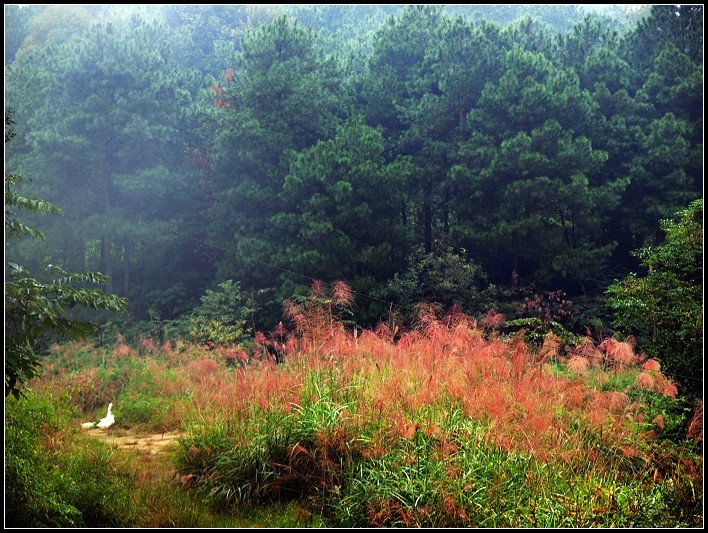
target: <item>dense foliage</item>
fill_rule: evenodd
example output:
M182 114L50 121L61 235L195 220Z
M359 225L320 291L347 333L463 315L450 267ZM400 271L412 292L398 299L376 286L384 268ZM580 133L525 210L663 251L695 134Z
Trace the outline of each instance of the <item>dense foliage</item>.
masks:
M695 394L702 394L703 338L703 200L698 200L677 214L677 220L669 219L662 221L662 228L666 234L665 242L659 246L642 248L636 252L647 272L643 277L633 273L623 280L608 287L609 303L616 313L618 327L625 332L637 334L649 354L662 361L665 371L676 378L685 389Z
M20 400L11 397L7 399L5 425L5 526L12 528L132 527L140 517L131 490L131 479L128 470L113 464L114 456L110 450L95 443L70 455L48 454L43 444L52 439L68 422L71 411L67 404L67 398L56 399L49 396L34 396L31 392L28 398Z
M604 302L606 287L642 266L634 251L663 243L661 222L702 198L703 6L614 6L589 12L578 6L230 6L7 6L6 101L17 110L17 140L7 147L6 163L27 179L15 185L23 196L44 198L63 207L67 215L47 222L45 243L32 239L7 243L7 259L34 271L47 262L67 271L102 271L105 293L129 298L130 326L149 320L143 331L160 338L170 326L206 342L239 343L279 322L282 301L304 296L313 280L347 280L359 298L352 320L372 326L393 310L409 317L421 299L456 306L481 319L493 308L513 311L522 320L523 302L562 292L575 308L559 321L577 333L590 325L604 335L645 326L622 314L613 325ZM671 334L698 337L693 309L687 323L671 298L662 303L672 320L657 329L659 337L637 336L640 349L654 350L672 372L695 374L695 360L665 350ZM236 288L243 304L218 316L216 294Z

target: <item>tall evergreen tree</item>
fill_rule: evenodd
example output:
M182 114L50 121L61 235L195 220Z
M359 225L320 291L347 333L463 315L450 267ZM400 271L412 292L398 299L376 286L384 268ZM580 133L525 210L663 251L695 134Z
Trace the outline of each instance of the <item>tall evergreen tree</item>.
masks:
M440 190L446 170L446 158L445 147L441 140L441 132L433 130L425 119L436 112L429 107L432 102L425 100L428 93L439 94L438 82L431 69L432 63L426 59L440 37L444 15L438 6L409 6L397 17L390 17L374 36L373 49L369 65L369 73L363 90L369 122L384 128L384 132L389 141L389 161L401 156L408 157L412 164L411 171L406 188L411 198L403 207L405 220L412 222L416 236L428 253L432 250L436 200L440 197Z
M703 5L653 5L648 16L640 20L635 28L627 37L627 55L640 73L651 69L654 60L669 43L688 56L691 61L698 64L702 63L703 45Z
M30 22L44 6L14 5L4 4L4 27L5 65L10 64L15 58L17 53L23 45L30 32Z
M517 274L547 283L554 279L580 279L592 276L605 264L614 245L604 233L604 225L609 209L616 205L626 180L602 183L597 177L608 154L594 149L587 137L575 134L576 130L587 126L595 110L590 94L580 88L578 78L572 69L558 69L540 53L521 50L515 47L507 53L498 83L487 84L475 109L468 115L469 127L474 131L462 151L463 157L453 170L461 192L456 208L456 233L459 243L483 258L487 271L501 274L499 281L508 282Z
M281 16L270 23L248 33L243 39L242 48L224 74L224 79L214 83L213 115L216 127L212 153L217 185L219 192L213 203L212 239L227 251L219 260L219 279L239 279L244 290L272 288L277 284L278 270L272 267L275 256L285 244L271 220L283 211L283 205L279 198L294 154L313 146L317 141L331 137L345 115L350 98L336 57L326 54L316 46L314 34L287 16Z
M277 257L278 263L288 271L294 271L308 277L329 281L346 280L357 293L372 294L387 279L400 269L406 252L406 243L398 208L404 194L398 164L385 164L383 138L379 132L365 125L362 117L355 117L338 129L337 135L333 139L319 142L313 147L298 154L286 178L280 200L287 211L275 217L273 221L287 244ZM371 301L358 301L360 318L371 319L370 313L382 313ZM380 314L372 317L379 320Z

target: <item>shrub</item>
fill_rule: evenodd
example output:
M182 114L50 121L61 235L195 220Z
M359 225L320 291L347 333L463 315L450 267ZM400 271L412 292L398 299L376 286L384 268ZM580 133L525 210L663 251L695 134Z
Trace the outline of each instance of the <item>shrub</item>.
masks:
M49 431L55 429L56 407L49 398L41 398L33 394L27 394L22 402L10 396L6 400L5 496L5 507L6 527L74 527L81 524L82 518L80 512L63 498L61 492L56 490L59 480L57 475L41 447L42 434L40 430Z
M678 220L663 220L661 225L666 234L665 243L655 247L645 247L634 252L648 272L644 277L633 274L621 281L616 282L607 289L609 304L615 313L615 326L625 329L627 333L636 333L639 345L652 357L659 360L665 373L683 386L684 390L696 396L702 395L703 333L703 272L702 267L703 247L702 200L695 200L687 209L677 213Z
M6 448L5 453L6 527L127 527L135 524L136 519L134 507L131 500L132 481L126 472L112 464L112 457L103 444L96 442L91 448L78 445L65 446L68 437L60 431L68 423L66 398L57 400L47 395L27 394L23 401L8 397L6 407Z
M389 282L384 296L397 302L401 308L414 308L417 302L434 302L447 309L456 306L471 314L481 314L493 306L496 295L496 288L488 282L487 276L480 266L470 260L462 253L457 253L450 249L425 254L420 248L409 259L409 267L402 276L397 275Z
M254 304L252 299L246 297L241 291L239 283L229 280L219 284L217 290L207 290L201 299L201 303L189 314L168 323L165 328L165 336L175 339L181 338L205 344L209 342L226 346L234 345L245 340L252 331L246 325L251 314L254 310Z

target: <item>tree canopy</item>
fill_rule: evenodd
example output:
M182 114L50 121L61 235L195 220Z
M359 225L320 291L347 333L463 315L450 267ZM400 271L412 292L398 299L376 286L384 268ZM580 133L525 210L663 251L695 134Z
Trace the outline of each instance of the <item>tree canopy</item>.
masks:
M305 294L313 280L346 280L360 298L352 312L361 325L374 325L393 308L414 305L411 299L433 297L485 313L484 305L503 307L524 287L538 294L562 292L608 334L606 287L643 267L635 250L661 245L667 237L660 223L703 196L702 6L648 6L637 11L620 6L589 12L580 6L114 6L5 6L13 24L6 36L6 101L17 109L17 137L6 148L6 164L28 179L10 183L13 193L63 206L65 215L46 222L46 240L11 238L6 247L8 260L34 272L47 262L68 271L101 271L106 293L129 298L129 321L162 324L192 317L204 297L233 282L251 310L251 330L269 330L280 318L282 301ZM30 212L22 231L29 231L37 219ZM413 288L414 279L429 286Z

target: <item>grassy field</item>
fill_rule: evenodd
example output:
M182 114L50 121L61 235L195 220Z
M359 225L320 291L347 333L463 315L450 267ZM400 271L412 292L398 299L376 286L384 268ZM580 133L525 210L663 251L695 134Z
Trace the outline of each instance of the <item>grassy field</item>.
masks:
M186 527L701 527L703 518L702 402L688 402L661 372L659 363L636 354L630 344L610 338L601 343L588 338L566 347L550 333L541 346L529 345L522 335L503 336L490 326L457 313L439 317L431 309L421 313L418 328L403 333L384 323L374 331L344 328L324 307L291 314L297 329L277 332L285 362L277 365L265 345L275 336L259 335L247 350L146 340L133 347L119 339L109 346L75 343L54 346L25 400L6 400L6 526ZM174 444L155 454L124 446L80 428L81 422L100 419L111 401L116 422L107 434L133 438L178 433Z

